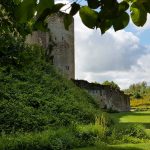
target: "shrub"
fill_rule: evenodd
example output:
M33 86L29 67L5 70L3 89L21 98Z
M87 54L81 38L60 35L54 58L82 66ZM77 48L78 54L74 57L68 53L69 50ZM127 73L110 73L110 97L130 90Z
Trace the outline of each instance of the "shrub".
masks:
M96 124L90 124L88 125L79 125L77 126L75 131L75 135L78 140L78 147L90 146L95 144L97 142L102 140L104 141L106 134L106 128L103 127L103 126Z
M112 142L116 143L116 141L124 143L125 142L132 142L132 140L134 144L134 142L138 142L142 139L144 139L148 138L148 137L143 126L139 124L132 124L134 125L128 124L117 124L111 128L110 131L110 138L108 138L110 142L110 143L114 143Z
M5 150L31 150L66 150L75 148L80 147L91 146L95 144L96 142L100 143L99 140L103 139L105 133L105 129L101 126L97 125L91 125L93 124L89 125L76 125L72 127L66 128L50 128L47 130L41 132L37 132L33 133L34 132L23 134L17 133L9 135L5 134L3 134L0 138L0 149Z
M73 148L75 145L74 135L73 135L71 130L70 129L62 128L58 129L52 128L51 129L38 133L19 134L17 135L18 134L11 136L13 135L3 135L0 139L0 144L1 142L0 149L5 150L25 150L23 149L30 150L63 150L61 149L65 150Z
M142 97L139 92L135 92L134 94L133 92L133 98L139 99L142 98Z
M84 91L75 86L72 82L67 80L56 72L53 66L45 61L44 56L44 50L38 47L34 46L25 46L23 51L19 51L15 57L17 61L17 65L12 63L0 63L0 120L0 132L4 131L7 133L19 131L21 132L40 131L51 126L68 126L75 123L81 123L83 124L94 123L96 114L100 113L92 97L90 96ZM15 43L10 43L10 48Z
M95 124L103 126L105 128L109 127L113 125L114 125L114 121L112 119L109 115L108 113L104 112L103 111L100 115L96 116L95 120Z

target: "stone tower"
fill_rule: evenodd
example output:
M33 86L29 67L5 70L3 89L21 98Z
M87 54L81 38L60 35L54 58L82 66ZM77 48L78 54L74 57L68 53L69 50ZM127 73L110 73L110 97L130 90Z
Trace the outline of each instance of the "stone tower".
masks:
M63 18L65 14L63 13L56 13L58 14L51 15L48 19L48 26L49 32L45 32L37 31L33 32L32 35L28 35L26 41L27 43L32 44L37 44L41 45L45 48L47 49L47 53L48 57L60 72L64 75L69 79L74 79L75 77L75 70L74 51L74 22L71 24L68 31L64 28Z

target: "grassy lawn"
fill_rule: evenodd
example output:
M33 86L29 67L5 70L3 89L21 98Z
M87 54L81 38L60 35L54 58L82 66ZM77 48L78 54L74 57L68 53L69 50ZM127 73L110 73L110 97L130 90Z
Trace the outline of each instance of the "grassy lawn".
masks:
M140 111L142 112L138 111L140 112L131 112L119 113L115 113L111 115L114 119L118 119L120 121L118 122L125 123L149 123L150 125L150 111Z
M150 127L150 111L139 111L137 112L132 112L116 113L110 115L113 117L113 118L121 123L127 123L131 124L138 123L144 125L146 129L150 136L150 129L149 131Z
M121 149L119 150L150 150L150 143L142 143L138 144L127 144L117 145L110 147L113 149L111 150L115 149L114 150L116 149L117 150Z
M150 150L150 143L144 143L140 144L124 144L120 145L106 146L101 147L101 146L90 147L86 148L76 149L74 150Z
M118 113L114 113L110 115L116 120L123 124L132 124L136 123L143 124L145 126L147 134L150 136L150 111L143 111L139 112L132 112ZM150 150L150 142L146 143L132 144L111 145L107 146L98 146L85 148L79 149L77 150Z

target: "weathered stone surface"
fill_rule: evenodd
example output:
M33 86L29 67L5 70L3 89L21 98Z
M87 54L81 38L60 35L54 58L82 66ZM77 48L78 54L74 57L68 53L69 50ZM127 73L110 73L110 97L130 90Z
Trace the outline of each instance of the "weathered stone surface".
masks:
M27 43L32 44L36 44L40 45L46 49L48 51L46 51L49 61L50 61L55 65L57 69L61 71L61 74L66 76L69 79L74 79L75 77L75 72L74 51L74 23L70 26L69 31L65 30L63 20L64 13L58 13L54 15L53 15L48 18L48 26L49 32L45 32L37 31L32 33L32 35L28 35L26 41ZM82 80L73 80L76 85L80 87L85 89L87 92L93 96L100 107L101 108L115 110L120 112L123 111L129 111L130 109L130 104L129 97L119 90L110 88L111 87L92 83Z
M128 96L124 94L124 92L117 89L111 88L110 86L97 84L93 83L90 83L86 81L82 80L73 80L74 83L79 87L84 89L91 95L92 95L99 106L100 108L112 110L120 112L126 111L130 111L130 100Z
M69 31L65 30L63 20L64 13L58 13L53 15L52 15L47 19L49 32L45 32L37 31L32 33L32 35L28 35L26 41L27 43L32 44L37 44L42 46L47 49L47 53L48 57L56 67L60 72L61 70L62 75L64 75L69 79L74 79L75 77L75 71L74 52L74 23L71 24L69 28Z

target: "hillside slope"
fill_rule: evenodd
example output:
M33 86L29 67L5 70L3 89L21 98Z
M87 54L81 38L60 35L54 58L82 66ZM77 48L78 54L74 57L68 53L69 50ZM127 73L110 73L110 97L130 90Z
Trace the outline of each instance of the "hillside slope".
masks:
M77 123L87 123L94 122L96 113L99 112L92 98L84 91L78 88L70 81L69 81L57 73L53 67L43 59L43 55L40 48L32 48L23 52L22 55L21 61L26 63L22 63L22 66L16 67L13 65L1 65L0 70L0 126L0 132L4 131L7 132L24 131L42 130L49 126L65 126ZM27 63L29 61L30 59L30 63Z

